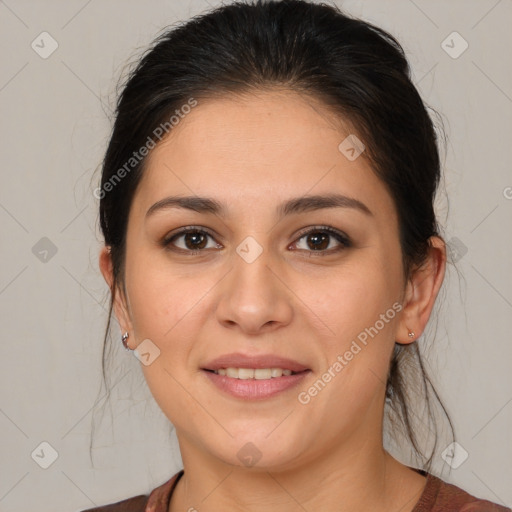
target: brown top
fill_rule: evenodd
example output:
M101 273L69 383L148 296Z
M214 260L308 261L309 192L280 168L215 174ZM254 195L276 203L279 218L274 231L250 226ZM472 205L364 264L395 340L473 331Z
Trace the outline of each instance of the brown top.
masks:
M458 487L445 482L431 474L419 471L423 475L427 477L426 485L420 498L412 512L512 512L509 508L476 498ZM174 488L185 471L181 470L167 481L155 489L149 495L139 495L116 503L82 511L83 512L167 512Z

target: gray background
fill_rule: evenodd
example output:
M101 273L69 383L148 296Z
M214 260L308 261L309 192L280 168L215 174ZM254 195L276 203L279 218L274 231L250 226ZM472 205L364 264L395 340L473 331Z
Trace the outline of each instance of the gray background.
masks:
M144 387L138 360L122 350L115 355L119 364L113 389L116 426L106 428L93 449L96 468L92 468L88 453L92 408L100 394L101 348L106 317L107 289L96 264L101 239L97 227L97 200L91 195L99 180L99 167L108 139L116 82L128 59L133 60L164 26L189 17L219 2L194 1L76 0L70 1L0 0L2 59L0 73L1 139L0 236L1 385L0 390L0 511L69 512L149 491L182 467L175 438L168 439L167 422ZM511 147L512 89L510 60L512 8L511 0L435 1L417 0L381 1L337 2L349 12L390 30L404 45L413 69L414 79L427 103L442 113L449 140L445 164L445 193L439 194L438 214L461 276L449 269L436 339L429 352L429 365L457 429L458 441L470 456L458 467L443 477L479 496L512 506L512 389L510 371L512 356L512 196ZM51 48L44 30L58 42L58 49L45 60L30 46L34 40L41 52ZM59 455L46 470L39 465L52 454L41 442L48 442ZM470 46L455 59L464 41L446 37L456 30ZM445 462L437 456L437 471L447 470ZM114 342L120 346L118 325L114 324Z

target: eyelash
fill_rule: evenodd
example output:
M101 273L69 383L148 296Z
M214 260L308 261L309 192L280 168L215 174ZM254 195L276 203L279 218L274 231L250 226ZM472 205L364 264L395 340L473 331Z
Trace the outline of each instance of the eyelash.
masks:
M328 226L314 226L300 233L294 244L310 234L317 233L325 233L335 238L341 245L334 249L313 251L315 250L298 249L301 250L305 250L313 254L321 256L329 255L353 246L348 236L343 233ZM214 240L214 236L208 230L194 226L188 226L183 228L178 232L166 237L162 242L162 244L166 249L177 252L188 253L192 255L208 250L206 249L199 249L195 250L178 248L169 248L175 240L184 235L191 233L204 234L209 236Z

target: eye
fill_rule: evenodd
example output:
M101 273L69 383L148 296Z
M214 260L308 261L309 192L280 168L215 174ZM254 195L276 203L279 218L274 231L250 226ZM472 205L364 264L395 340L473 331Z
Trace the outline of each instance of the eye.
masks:
M221 248L220 244L214 242L212 245L208 246L208 238L214 240L212 235L206 230L191 226L182 229L178 232L166 237L162 242L165 247L173 246L181 251L188 252L194 252L212 248ZM181 239L181 245L175 242Z
M345 234L327 226L314 226L301 233L299 239L291 245L298 249L325 255L335 253L351 246L350 239ZM205 229L193 226L188 226L168 236L162 241L162 245L167 248L178 252L182 252L195 254L207 249L222 248L222 245L216 242L212 234ZM305 242L305 247L297 247L304 238ZM208 238L212 239L212 243L208 246Z
M312 252L317 252L321 255L334 253L344 249L350 247L351 243L349 239L345 234L327 226L315 226L302 233L299 239L293 245L297 246L301 240L305 239L305 243L303 247L297 247L301 250L304 250Z

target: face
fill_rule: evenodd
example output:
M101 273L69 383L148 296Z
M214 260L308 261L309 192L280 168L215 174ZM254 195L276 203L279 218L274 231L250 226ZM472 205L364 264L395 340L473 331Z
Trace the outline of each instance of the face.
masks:
M118 292L115 310L123 329L130 331L130 348L148 339L151 364L142 366L147 383L159 406L176 428L184 460L193 449L216 460L242 466L246 454L259 458L258 467L285 468L345 446L381 441L381 419L386 378L391 354L399 329L404 329L402 305L405 293L396 208L384 184L375 176L364 153L354 160L351 150L340 151L339 146L349 134L320 104L291 92L263 92L256 94L200 102L149 155L148 164L133 201L128 220L125 268L125 296ZM260 356L287 358L307 371L268 379L268 373L259 372L260 379L237 379L208 372L219 365L249 368L292 367L292 362L262 360ZM211 361L232 353L247 356L248 361L226 360L216 365ZM172 197L197 199L187 207L165 199ZM321 198L338 195L338 202L322 203ZM216 203L199 202L197 198L208 198ZM305 198L319 196L315 202Z

